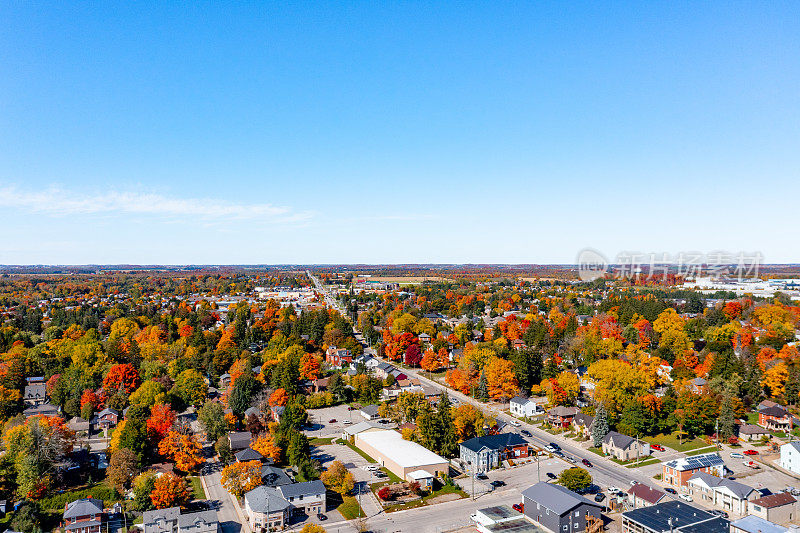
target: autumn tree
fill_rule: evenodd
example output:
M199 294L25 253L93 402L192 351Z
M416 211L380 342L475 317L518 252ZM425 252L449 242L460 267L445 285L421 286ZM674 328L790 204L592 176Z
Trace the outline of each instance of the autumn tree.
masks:
M518 385L512 362L495 356L492 356L489 360L484 368L488 393L492 399L504 401L515 396L518 391Z
M179 470L186 472L193 471L204 462L201 454L202 448L194 435L187 435L171 430L162 441L158 444L158 450L160 454L171 459Z
M342 462L337 460L332 463L321 476L321 479L327 488L343 496L349 494L353 489L355 485L353 474L346 469Z
M150 496L153 506L157 509L163 509L171 507L180 507L185 508L191 499L191 494L186 479L173 473L166 473L157 478L154 483L154 487Z
M157 441L165 438L175 423L175 414L169 406L163 403L153 405L151 409L151 415L147 420L146 424L148 436L152 441Z
M197 407L203 404L208 393L208 387L202 375L197 371L193 369L188 369L183 371L177 376L173 390L186 404Z
M277 388L270 396L268 402L270 406L285 406L288 400L288 396L285 390L281 388Z
M272 435L268 433L257 436L252 442L251 446L252 449L258 452L264 457L271 459L275 464L280 464L283 460L281 447L277 446Z
M229 492L239 498L245 493L257 487L262 484L261 472L262 466L260 461L249 461L247 462L238 462L224 467L221 476L221 483Z
M140 377L138 372L134 366L128 363L112 365L103 381L103 388L108 392L119 391L129 395L136 390L140 383Z
M106 474L108 482L121 494L124 494L131 484L138 470L138 458L132 451L126 448L120 448L112 454Z

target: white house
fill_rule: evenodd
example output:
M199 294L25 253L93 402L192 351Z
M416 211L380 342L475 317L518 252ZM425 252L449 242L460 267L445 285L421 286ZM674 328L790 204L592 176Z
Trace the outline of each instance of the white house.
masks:
M740 516L747 514L749 501L761 498L761 493L751 487L730 479L722 478L703 472L697 472L689 479L688 484L689 491L695 502L704 501L715 507Z
M544 409L530 399L518 396L510 400L510 410L513 415L521 417L530 417L538 413L542 413Z
M796 442L790 442L781 446L780 451L780 466L785 469L790 471L796 474L800 474L800 442L794 441Z

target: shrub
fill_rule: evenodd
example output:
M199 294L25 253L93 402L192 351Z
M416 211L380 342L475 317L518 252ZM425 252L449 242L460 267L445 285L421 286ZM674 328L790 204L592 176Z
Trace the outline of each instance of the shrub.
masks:
M383 486L385 487L380 488L378 492L378 497L385 501L388 501L394 498L394 494L393 490L389 487L387 486Z

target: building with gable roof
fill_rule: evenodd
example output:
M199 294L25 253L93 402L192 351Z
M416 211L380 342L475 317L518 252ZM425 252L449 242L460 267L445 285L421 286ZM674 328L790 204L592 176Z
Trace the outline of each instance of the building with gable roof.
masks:
M601 511L603 506L561 486L544 482L540 482L522 491L524 507L524 514L544 528L554 533L575 533L587 531L587 525L594 520L602 520Z
M499 466L502 461L511 458L529 457L529 446L526 440L516 433L502 433L473 438L461 443L459 449L459 456L462 461L471 465L469 469L472 473L484 472Z
M649 443L634 438L614 431L609 431L603 439L601 447L604 453L621 461L626 461L649 456L651 452Z
M697 498L718 508L739 515L747 514L749 501L761 498L761 493L749 486L730 479L718 477L701 471L694 474L688 481L688 490L697 502Z
M102 500L93 498L83 498L71 502L67 504L63 515L65 532L70 533L100 533L104 517L104 509Z

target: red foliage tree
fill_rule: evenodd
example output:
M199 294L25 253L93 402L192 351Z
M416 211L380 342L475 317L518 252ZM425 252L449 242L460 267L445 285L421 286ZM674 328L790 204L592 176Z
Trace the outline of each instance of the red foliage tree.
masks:
M140 377L136 369L133 365L125 363L113 365L104 379L103 384L105 391L112 391L120 390L128 394L132 393L140 385Z

